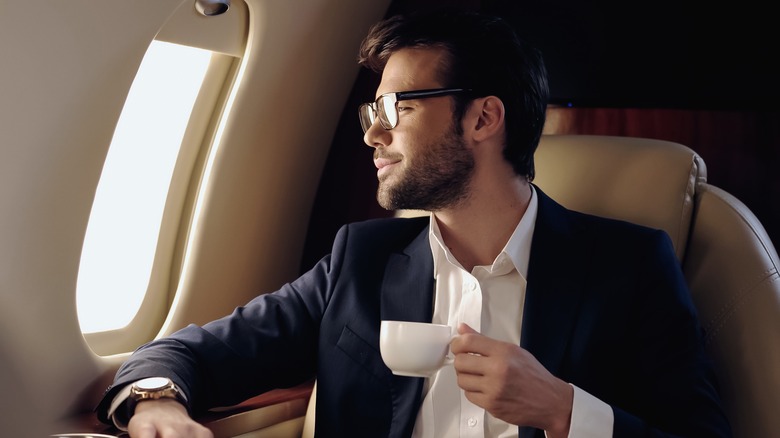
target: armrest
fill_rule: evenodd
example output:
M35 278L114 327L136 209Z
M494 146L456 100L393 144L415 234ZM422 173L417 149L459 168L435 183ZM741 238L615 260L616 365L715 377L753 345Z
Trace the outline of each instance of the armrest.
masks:
M257 436L290 437L300 437L302 432L308 405L314 382L313 381L291 388L273 390L249 399L235 406L213 409L197 419L214 433L215 437L230 437L262 430L266 434Z
M234 406L214 409L195 419L213 431L216 437L225 436L231 436L232 431L238 428L246 426L249 420L257 427L264 427L298 418L304 418L314 382L312 381L290 388L273 390L256 396ZM99 421L95 412L89 412L71 417L56 426L56 433L88 433L127 436L115 428Z

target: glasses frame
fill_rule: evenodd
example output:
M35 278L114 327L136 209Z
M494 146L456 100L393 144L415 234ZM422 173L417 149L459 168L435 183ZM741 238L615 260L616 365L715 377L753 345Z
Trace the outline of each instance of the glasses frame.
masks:
M397 104L399 101L416 99L423 99L450 95L472 91L471 89L461 88L440 88L436 89L429 89L399 92L386 93L381 95L373 102L362 103L359 108L359 120L364 133L368 131L375 121L378 119L383 129L390 130L396 127L400 119ZM392 107L395 112L395 116L393 120L389 119L384 109L388 106L379 104L382 99L391 99ZM378 110L382 107L382 111Z

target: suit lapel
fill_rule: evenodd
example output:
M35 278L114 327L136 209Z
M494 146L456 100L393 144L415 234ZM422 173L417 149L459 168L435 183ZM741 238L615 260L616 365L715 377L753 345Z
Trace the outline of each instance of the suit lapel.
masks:
M533 354L551 373L558 375L564 355L570 341L578 310L582 297L582 281L585 277L583 270L586 262L584 251L585 245L570 223L570 212L552 200L536 187L539 198L539 206L530 256L527 287L522 328L521 346Z
M386 269L382 286L380 315L382 320L403 320L421 322L430 322L432 318L433 304L433 262L428 239L428 227L426 227L402 253L395 253L390 255Z
M431 322L433 309L433 262L428 239L428 226L422 231L402 253L391 254L388 260L382 285L380 314L382 320L402 320L420 322ZM390 436L397 432L399 436L410 435L412 431L421 400L423 378L406 377L391 375L393 418Z

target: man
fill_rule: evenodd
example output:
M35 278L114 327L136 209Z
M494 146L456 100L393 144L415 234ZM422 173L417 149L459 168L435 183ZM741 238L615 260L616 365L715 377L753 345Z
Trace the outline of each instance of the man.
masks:
M533 185L533 155L544 125L547 94L546 72L540 54L519 40L501 20L466 13L442 12L418 17L389 19L373 27L361 48L360 63L382 73L376 101L359 108L365 143L373 147L379 185L377 200L386 209L421 209L433 212L428 218L385 219L347 225L338 232L332 253L301 277L275 293L260 296L231 315L201 327L193 326L139 348L121 369L98 409L103 421L129 414L123 404L133 383L148 377L168 377L176 388L165 386L162 399L137 401L131 394L129 431L132 437L163 436L176 429L184 436L211 436L188 416L212 406L232 404L269 389L294 385L316 376L318 383L316 431L319 436L523 437L669 436L730 437L730 428L720 405L711 366L703 350L701 330L670 242L664 232L567 211ZM383 363L377 346L381 319L444 323L459 331L451 346L455 362L427 379L394 376Z

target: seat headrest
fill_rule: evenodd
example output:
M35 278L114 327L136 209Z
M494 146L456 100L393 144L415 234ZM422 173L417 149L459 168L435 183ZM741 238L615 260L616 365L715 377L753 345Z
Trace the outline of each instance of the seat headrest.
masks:
M588 135L544 135L535 155L536 175L534 182L551 197L569 209L601 216L624 220L666 231L671 237L678 259L682 260L690 230L694 204L694 195L697 182L706 182L706 168L702 159L690 148L676 143L652 139Z

